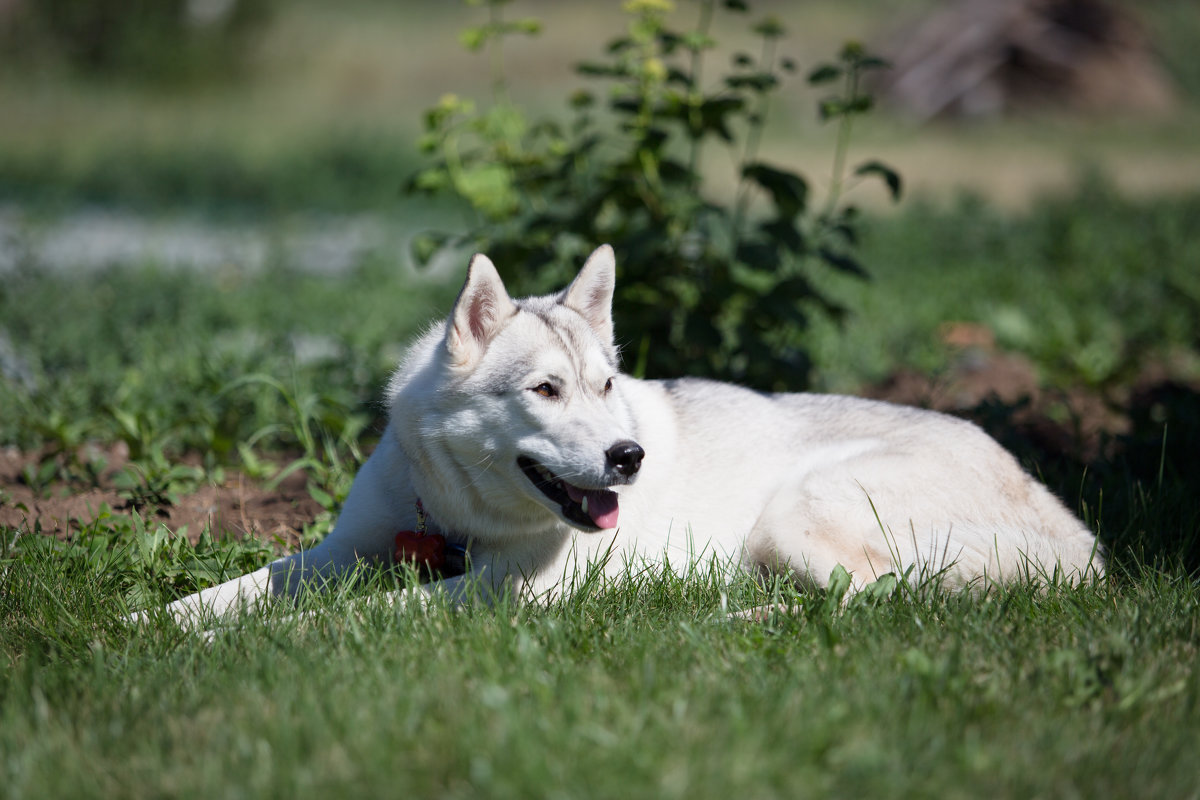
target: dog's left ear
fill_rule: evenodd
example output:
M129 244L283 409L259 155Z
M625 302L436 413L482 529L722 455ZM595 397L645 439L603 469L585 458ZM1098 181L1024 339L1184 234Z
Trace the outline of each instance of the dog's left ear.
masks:
M605 244L600 246L590 255L578 275L563 293L561 303L581 314L605 345L611 345L613 341L612 303L615 286L615 255L611 246Z

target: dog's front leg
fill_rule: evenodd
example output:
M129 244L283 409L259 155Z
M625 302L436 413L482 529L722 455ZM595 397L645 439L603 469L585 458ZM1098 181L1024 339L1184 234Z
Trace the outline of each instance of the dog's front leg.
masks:
M254 572L183 598L170 604L167 609L183 626L191 627L226 616L265 597L282 595L293 599L303 587L319 590L330 581L345 577L355 569L389 559L397 530L413 527L416 520L414 491L411 485L409 465L389 427L377 448L358 473L334 530L315 548L284 557Z

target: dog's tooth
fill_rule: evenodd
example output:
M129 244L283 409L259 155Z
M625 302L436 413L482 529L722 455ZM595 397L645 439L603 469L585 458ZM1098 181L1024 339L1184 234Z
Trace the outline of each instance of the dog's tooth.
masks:
M581 501L581 507L584 514L588 514L588 499L585 494Z

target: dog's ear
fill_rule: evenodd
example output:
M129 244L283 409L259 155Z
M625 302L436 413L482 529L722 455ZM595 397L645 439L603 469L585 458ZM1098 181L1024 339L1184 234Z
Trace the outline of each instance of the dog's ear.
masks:
M615 256L611 246L605 244L600 246L590 255L578 275L563 293L561 301L563 305L580 313L605 345L611 345L613 341L612 303L615 285Z
M509 296L493 263L484 254L476 254L469 264L467 278L453 308L446 334L446 347L455 365L460 366L472 363L482 355L488 344L504 324L517 310Z

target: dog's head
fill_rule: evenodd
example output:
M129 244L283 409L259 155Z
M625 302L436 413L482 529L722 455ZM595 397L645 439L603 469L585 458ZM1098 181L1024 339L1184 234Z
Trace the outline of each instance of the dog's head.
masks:
M584 531L616 528L619 520L618 487L634 482L645 454L637 442L633 416L621 390L627 379L619 373L611 313L615 276L613 249L602 245L589 258L573 282L558 294L513 300L490 259L477 254L470 263L467 279L443 328L422 340L393 382L393 417L402 445L413 460L418 488L437 517L453 528L475 535L517 535L565 522Z

